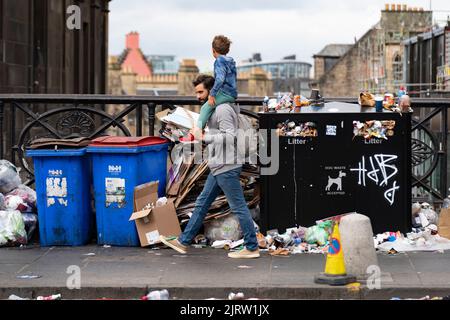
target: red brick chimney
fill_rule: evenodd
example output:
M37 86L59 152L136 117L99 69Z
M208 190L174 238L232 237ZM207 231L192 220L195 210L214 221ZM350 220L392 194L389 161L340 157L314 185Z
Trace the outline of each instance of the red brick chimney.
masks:
M139 76L151 76L152 72L149 65L140 49L139 40L139 32L131 32L126 35L126 48L128 52L126 57L122 64L123 68L130 70L135 73Z
M126 35L126 48L129 49L138 49L140 48L139 43L139 33L137 32L130 32L130 33Z

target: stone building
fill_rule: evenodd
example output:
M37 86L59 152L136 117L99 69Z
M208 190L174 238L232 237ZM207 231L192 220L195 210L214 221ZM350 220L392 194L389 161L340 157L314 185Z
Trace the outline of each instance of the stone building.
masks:
M317 80L321 78L324 74L328 73L333 66L339 61L342 56L346 54L348 50L349 50L354 46L351 44L329 44L317 54L313 56L314 60L314 79Z
M0 0L0 93L87 93L98 94L106 92L107 59L108 51L108 0L87 0L82 2L70 0L42 0L38 1L20 0ZM80 9L80 29L70 29L65 25L68 18L67 8L75 3Z
M260 53L255 53L253 57L240 63L237 68L238 74L238 81L241 85L239 92L253 96L269 96L278 93L295 92L293 93L309 96L310 92L309 84L311 80L310 75L311 64L297 60L295 55L288 56L276 61L262 61Z
M15 94L106 94L107 80L108 32L109 0L87 0L83 1L65 0L0 0L0 93ZM29 120L17 107L14 114L8 104L4 108L3 132L8 132L3 137L4 157L16 161L12 147L15 142L13 137L18 137L21 131ZM79 28L68 28L66 23L73 11L66 12L71 5L77 5L80 10ZM42 114L49 108L45 105L30 105L32 111ZM30 130L31 137L40 134ZM33 126L32 130L38 130L38 126Z
M365 33L362 37L339 58L329 70L319 64L316 68L319 72L312 84L313 88L318 88L324 97L356 97L361 91L366 90L374 93L395 92L400 86L405 84L404 64L403 57L404 47L401 41L428 30L432 25L432 11L425 11L421 8L409 8L405 5L386 5L386 9L381 12L381 18L379 22ZM325 71L321 75L321 70Z
M155 72L151 59L143 53L140 47L140 41L138 32L130 32L126 37L125 48L121 54L117 56L110 56L108 66L109 83L108 92L112 94L134 95L138 94L153 95L174 95L179 94L179 90L178 86L179 80L179 70L167 70L164 72ZM195 60L184 60L180 67L182 78L190 72L195 74L187 77L192 78L198 73L198 69L195 64ZM186 86L180 92L186 91ZM159 58L158 63L161 63Z

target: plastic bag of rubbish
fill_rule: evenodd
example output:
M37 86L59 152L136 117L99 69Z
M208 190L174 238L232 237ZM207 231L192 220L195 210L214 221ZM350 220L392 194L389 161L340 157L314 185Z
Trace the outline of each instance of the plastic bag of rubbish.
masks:
M326 221L314 226L307 229L305 237L306 242L310 244L314 244L316 243L322 246L326 244L328 240L332 223L332 221Z
M416 204L415 202L412 206L412 214L413 216L418 214L421 210L422 208L421 204L417 202Z
M33 236L34 233L37 227L38 221L38 217L36 214L30 213L23 213L22 216L25 225L25 229L27 236L27 241L29 242Z
M27 234L26 234L24 221L20 212L21 211L0 211L0 246L8 245L21 244L27 244Z
M438 223L438 216L436 212L430 207L430 208L425 209L421 211L425 216L429 223L430 224L437 225ZM424 227L426 227L425 225Z
M3 194L1 192L0 194L0 210L4 210L6 209L5 202L5 198Z
M211 242L219 240L228 240L235 241L239 240L243 238L243 234L240 225L239 220L237 216L233 214L230 214L225 217L208 221L204 223L204 234L207 239Z
M0 193L6 194L7 193L17 188L22 182L18 172L18 169L10 162L6 160L0 160Z
M32 189L27 186L22 184L15 189L8 193L5 197L5 203L6 209L11 210L18 210L22 212L31 212L35 211L36 205L36 192Z

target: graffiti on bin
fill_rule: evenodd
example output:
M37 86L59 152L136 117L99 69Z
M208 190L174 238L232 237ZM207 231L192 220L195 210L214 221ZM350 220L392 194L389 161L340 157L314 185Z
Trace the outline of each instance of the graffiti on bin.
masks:
M394 163L399 157L395 155L375 154L375 155L368 157L368 161L366 161L366 156L362 156L362 160L358 163L358 168L351 168L350 171L358 173L358 184L366 188L366 180L370 180L381 188L387 187L384 193L384 197L392 207L395 201L395 195L400 186L398 186L395 177L397 176L398 170Z

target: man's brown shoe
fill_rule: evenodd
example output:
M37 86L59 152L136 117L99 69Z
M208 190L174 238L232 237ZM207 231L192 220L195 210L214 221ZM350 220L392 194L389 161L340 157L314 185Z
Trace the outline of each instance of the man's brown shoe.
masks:
M182 254L187 254L187 250L188 248L180 243L177 238L178 237L166 237L161 235L160 238L159 238L162 243L171 248Z

